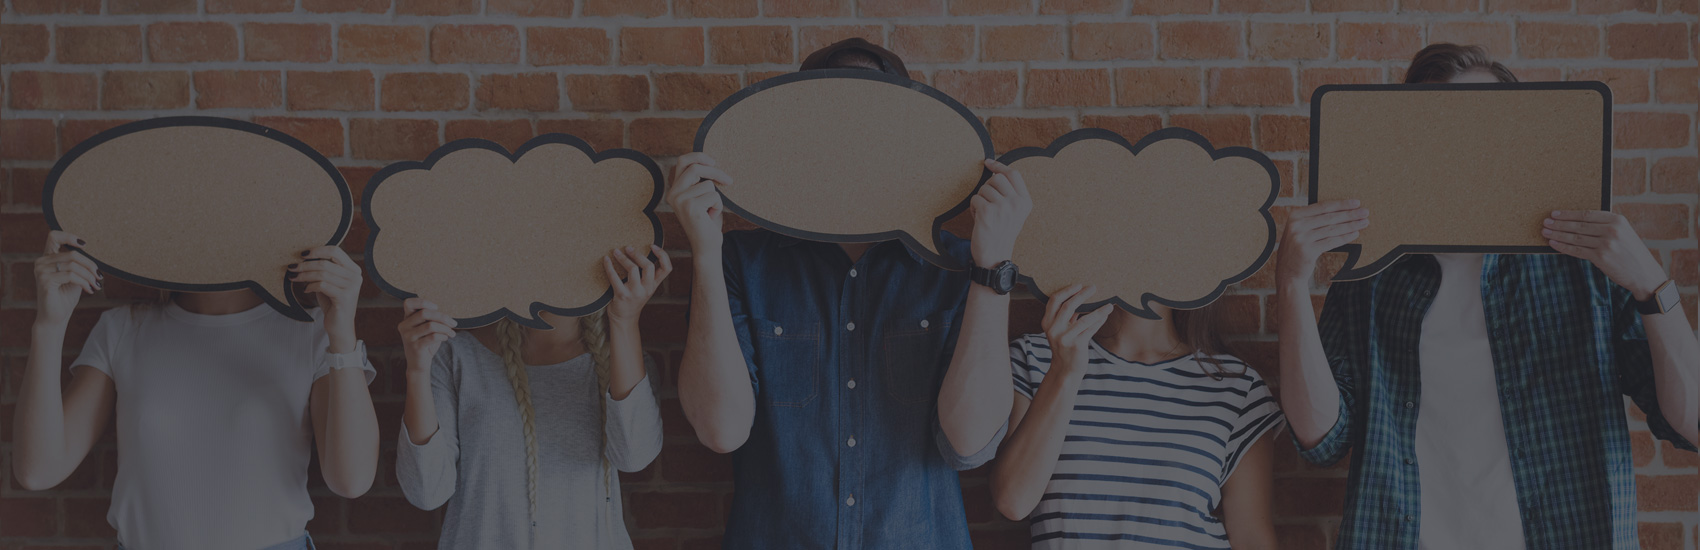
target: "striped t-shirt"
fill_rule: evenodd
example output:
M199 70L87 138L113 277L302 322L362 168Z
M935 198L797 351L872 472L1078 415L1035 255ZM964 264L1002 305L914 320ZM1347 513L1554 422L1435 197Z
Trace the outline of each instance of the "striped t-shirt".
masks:
M1285 424L1276 401L1258 373L1233 356L1216 356L1226 371L1219 380L1209 377L1212 366L1191 355L1152 364L1126 361L1093 343L1056 468L1030 520L1033 548L1156 548L1229 549L1230 545L1222 522L1211 514L1220 504L1220 488L1233 472L1244 452L1264 434ZM1052 352L1044 335L1027 335L1011 343L1015 390L1032 399L1048 371Z

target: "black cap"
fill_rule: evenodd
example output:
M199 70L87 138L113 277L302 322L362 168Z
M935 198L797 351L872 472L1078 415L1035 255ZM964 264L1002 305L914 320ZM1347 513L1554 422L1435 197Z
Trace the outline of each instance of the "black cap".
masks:
M875 58L879 61L881 71L892 75L908 78L908 72L902 60L895 54L881 47L858 37L853 37L832 44L816 51L807 56L800 66L800 70L810 70L831 68L828 63L832 56L840 52L853 50L865 53Z

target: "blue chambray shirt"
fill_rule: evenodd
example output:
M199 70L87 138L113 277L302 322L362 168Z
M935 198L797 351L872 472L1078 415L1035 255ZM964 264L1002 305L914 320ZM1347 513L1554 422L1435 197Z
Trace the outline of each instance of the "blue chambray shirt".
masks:
M813 548L946 549L971 547L957 472L980 465L992 458L1005 430L972 456L957 456L941 431L937 413L937 395L955 347L970 283L965 272L941 270L895 241L875 244L854 264L836 244L805 241L762 230L728 232L722 258L732 317L749 370L757 404L749 440L733 453L735 493L723 543L727 549ZM946 233L943 255L970 262L968 242Z

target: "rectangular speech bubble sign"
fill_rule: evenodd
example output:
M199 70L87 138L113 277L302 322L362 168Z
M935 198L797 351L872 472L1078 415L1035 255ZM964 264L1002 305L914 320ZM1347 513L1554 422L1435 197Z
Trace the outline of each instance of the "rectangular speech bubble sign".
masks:
M1601 82L1540 82L1536 83L1337 85L1319 86L1312 98L1309 203L1356 198L1371 212L1371 223L1355 242L1339 248L1350 255L1334 280L1353 280L1371 277L1407 253L1555 253L1540 233L1542 222L1553 210L1610 210L1611 93Z

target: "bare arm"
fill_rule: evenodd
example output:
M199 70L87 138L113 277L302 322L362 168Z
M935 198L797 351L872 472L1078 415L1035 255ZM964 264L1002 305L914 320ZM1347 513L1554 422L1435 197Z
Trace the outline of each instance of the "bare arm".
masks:
M70 234L54 230L47 240L45 254L35 261L34 272L37 289L37 314L32 327L31 349L20 383L14 421L13 470L19 484L27 490L44 490L59 484L76 469L105 430L115 402L115 390L112 379L104 373L89 367L74 368L69 390L62 393L60 372L65 336L70 316L81 296L100 288L100 277L92 260L70 249L83 241Z
M1278 351L1281 377L1280 400L1294 434L1305 448L1315 447L1339 421L1340 391L1323 347L1311 299L1310 286L1317 260L1323 252L1354 240L1360 230L1368 225L1368 212L1354 200L1319 203L1295 209L1290 213L1277 256Z
M700 153L690 153L680 158L667 194L668 202L683 224L691 243L694 272L688 334L679 373L678 388L681 405L700 442L715 452L728 453L740 447L747 439L754 420L755 398L749 370L734 327L722 260L721 218L723 209L716 185L731 185L731 178L715 167L712 158Z
M939 424L957 455L972 455L986 447L1002 428L1011 407L1012 388L1008 368L1007 346L1009 298L981 285L972 283L965 307L963 325L938 398ZM1011 258L1016 238L1032 206L1027 188L1019 173L995 161L987 160L986 165L994 174L970 201L975 223L971 243L974 262L982 268L990 268Z
M636 385L647 375L644 366L641 338L639 331L639 319L644 306L672 270L671 259L660 246L652 245L650 251L658 260L652 261L632 247L616 250L604 259L604 270L615 294L607 309L610 351L610 372L609 391L612 398L617 401L625 399ZM615 268L616 261L626 271L626 278L622 281Z
M347 498L355 498L367 492L375 478L378 452L378 426L364 371L355 367L334 369L314 382L310 399L310 404L322 475L331 491ZM354 312L361 284L360 269L339 247L325 246L308 251L303 261L291 268L293 280L307 283L306 292L320 294L325 308L324 323L329 339L327 353L339 355L359 350L354 328Z
M1271 550L1277 547L1272 511L1274 438L1278 430L1272 430L1251 446L1241 458L1232 475L1222 486L1221 513L1231 546L1237 550Z
M1673 310L1657 315L1644 315L1642 319L1652 353L1655 384L1661 413L1682 436L1692 444L1700 446L1700 343L1688 324L1683 307L1679 304Z

